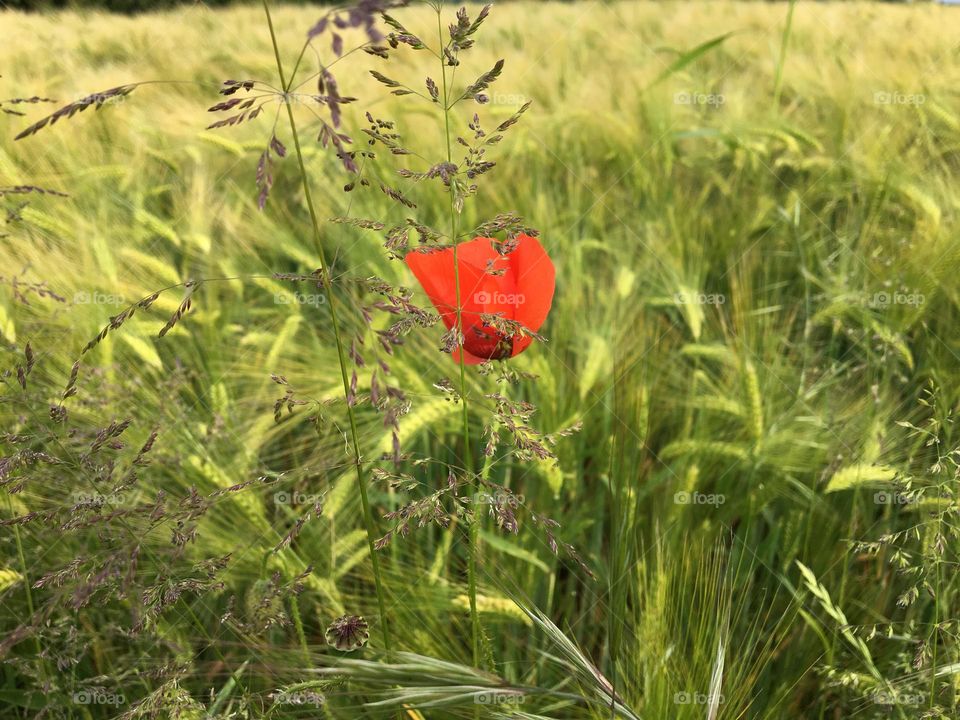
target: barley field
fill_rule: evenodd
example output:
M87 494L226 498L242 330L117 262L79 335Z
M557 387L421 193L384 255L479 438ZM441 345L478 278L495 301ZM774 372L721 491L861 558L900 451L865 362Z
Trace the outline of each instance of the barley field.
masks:
M362 27L324 31L299 55L324 7L276 6L248 5L212 10L201 4L132 17L89 10L0 14L0 339L0 716L7 718L629 718L960 718L960 586L957 582L960 438L954 415L960 399L960 9L924 3L576 2L501 2L473 34L482 5L469 3L455 68L441 59L460 5L390 8L399 47L386 58L349 49L371 42ZM439 349L451 341L394 241L461 237L498 215L500 236L534 228L556 271L556 289L540 342L505 362L461 366ZM350 160L317 142L339 88ZM263 95L260 117L209 130L236 110L208 107ZM97 103L14 141L31 124L94 92ZM503 72L444 112L445 100L502 60ZM483 155L495 168L461 164L464 148L500 134ZM319 87L318 62L336 75Z

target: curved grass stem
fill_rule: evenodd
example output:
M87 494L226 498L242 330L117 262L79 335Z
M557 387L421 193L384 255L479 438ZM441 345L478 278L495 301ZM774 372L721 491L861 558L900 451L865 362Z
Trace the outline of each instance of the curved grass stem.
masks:
M290 128L300 172L301 181L311 221L316 249L319 258L322 284L327 297L327 306L336 344L345 400L350 396L350 382L343 339L340 330L336 299L333 290L329 267L325 259L318 218L313 200L292 106L288 101L286 105ZM347 407L356 477L361 503L374 579L381 630L385 650L391 650L391 638L386 610L385 596L379 560L374 544L376 537L376 524L372 514L365 482L355 413L348 400ZM279 78L285 94L290 90L285 76L273 24L268 0L262 0L274 51ZM291 75L290 84L295 79Z

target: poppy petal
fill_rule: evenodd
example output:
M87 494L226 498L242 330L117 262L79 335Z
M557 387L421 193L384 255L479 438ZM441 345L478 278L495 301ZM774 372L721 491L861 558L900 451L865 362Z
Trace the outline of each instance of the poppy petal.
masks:
M541 327L551 307L555 284L555 271L551 260L536 238L521 233L514 249L506 255L500 254L491 238L479 237L456 246L456 269L453 248L408 253L404 260L415 275L448 329L457 323L457 272L459 276L461 316L464 338L463 347L454 351L453 358L458 363L462 354L465 364L478 364L490 359L500 359L519 354L531 344L532 338L519 335L506 339L483 321L482 314L496 314L508 320L516 320L535 333Z
M524 234L520 234L516 248L508 255L511 271L516 285L517 303L514 319L532 331L537 332L543 324L551 308L555 287L555 269L552 261L537 238Z
M412 252L405 257L405 261L418 280L448 329L456 323L457 278L454 271L453 250L448 248L424 253ZM487 287L492 285L492 277L471 263L458 262L460 273L460 286L461 302L465 313L471 311L476 313L486 311L474 301L478 296L482 298ZM458 247L458 261L460 260Z
M532 344L533 338L526 336L519 337L515 337L513 341L513 347L510 356L513 357L519 354Z
M467 263L478 269L485 271L492 260L494 269L506 269L508 265L507 259L497 252L493 244L493 239L484 237L477 237L470 241L461 243L457 247L458 262Z

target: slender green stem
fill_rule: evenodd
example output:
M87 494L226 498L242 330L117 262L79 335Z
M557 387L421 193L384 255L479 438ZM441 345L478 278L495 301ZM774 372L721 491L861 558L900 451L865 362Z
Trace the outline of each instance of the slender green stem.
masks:
M477 603L477 570L478 518L474 517L470 524L468 534L468 593L471 619L472 659L475 667L479 667L481 659L480 641L481 631ZM456 312L456 329L459 336L463 338L461 286L458 259L458 214L456 206L456 185L451 181L449 192L450 237L453 244L453 257L455 280ZM469 408L466 389L466 372L462 343L460 347L459 370L460 399L462 406L462 425L464 441L464 464L471 478L471 485L475 491L479 489L473 476L474 464L470 440L469 421ZM451 107L446 65L444 61L444 54L441 47L439 55L441 70L447 163L452 162L452 144L450 111ZM437 4L437 22L439 43L443 45L442 10L442 3Z
M20 572L22 579L31 625L35 622L34 614L35 610L31 589L31 583L19 528L15 523L13 528L17 552L20 565ZM36 633L33 633L33 639L38 659L42 657L42 646ZM40 660L41 671L45 680L49 679L47 665L45 660ZM7 498L7 506L11 517L13 517L13 512L12 503L9 496Z
M340 331L336 298L333 292L331 276L324 254L318 218L313 200L292 106L286 102L288 118L300 172L302 186L311 220L316 249L320 261L321 279L327 298L326 302L334 334L340 368L345 400L350 394L350 382L344 345ZM364 520L376 591L379 615L385 649L391 650L391 643L379 560L374 544L377 534L365 483L356 419L351 403L346 402L353 450L353 460ZM280 81L286 95L289 88L284 72L270 11L268 0L262 0L274 51Z
M936 585L934 603L934 619L932 635L932 649L929 698L929 709L933 709L937 703L937 674L940 606L943 601L941 582L939 545L939 541L942 530L942 515L938 508L937 529L933 538L935 583ZM942 488L938 488L938 500L943 494Z
M618 462L619 454L625 452L621 445L621 430L612 436L609 467L610 523L610 561L607 586L610 609L608 621L611 685L610 700L610 719L614 720L616 716L616 691L618 679L617 671L620 652L621 596L616 594L616 586L621 570L621 561L620 552L622 539L621 535L622 483L623 472ZM614 374L614 378L620 377L618 362Z
M289 598L290 609L297 638L304 655L304 661L310 663L310 653L298 603L298 596L294 595Z
M296 76L307 49L310 45L310 40L307 40L303 45L298 56L290 75L291 81L289 86L293 86L293 80ZM284 91L288 92L297 89L289 87L284 83Z
M783 70L785 64L788 45L792 27L792 23L795 6L795 0L790 0L785 26L783 31L780 51L776 71L775 84L773 96L773 107L775 112L779 109L782 88Z

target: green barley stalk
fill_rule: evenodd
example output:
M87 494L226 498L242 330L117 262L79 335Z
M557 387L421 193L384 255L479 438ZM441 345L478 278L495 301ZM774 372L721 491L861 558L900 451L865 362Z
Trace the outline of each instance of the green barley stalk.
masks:
M285 102L291 132L293 139L300 172L302 186L310 215L317 255L320 261L321 281L327 296L327 305L335 339L345 399L350 395L350 382L343 341L340 331L336 299L333 291L331 277L323 249L318 218L311 192L292 106L290 102ZM379 616L385 650L392 649L384 595L384 590L379 561L374 545L377 536L376 525L370 506L364 476L356 419L352 404L347 400L347 407L356 476L364 520L376 591ZM272 43L280 82L285 96L289 92L294 79L292 74L288 82L285 76L269 6L269 0L262 0Z
M450 200L449 204L450 236L453 243L453 260L455 272L456 329L461 349L459 364L459 387L462 406L462 419L464 442L464 466L471 480L471 486L475 492L478 488L473 476L474 465L470 442L469 421L469 409L466 390L466 374L462 343L463 335L461 288L458 260L458 212L456 206L456 184L451 180L449 188ZM472 657L474 666L479 667L481 654L480 644L481 630L477 605L476 572L479 523L475 516L468 527L468 591L471 621ZM456 101L451 104L447 72L443 50L442 1L436 7L439 46L438 56L441 68L443 105L447 162L452 163L452 142L450 122L450 112Z

